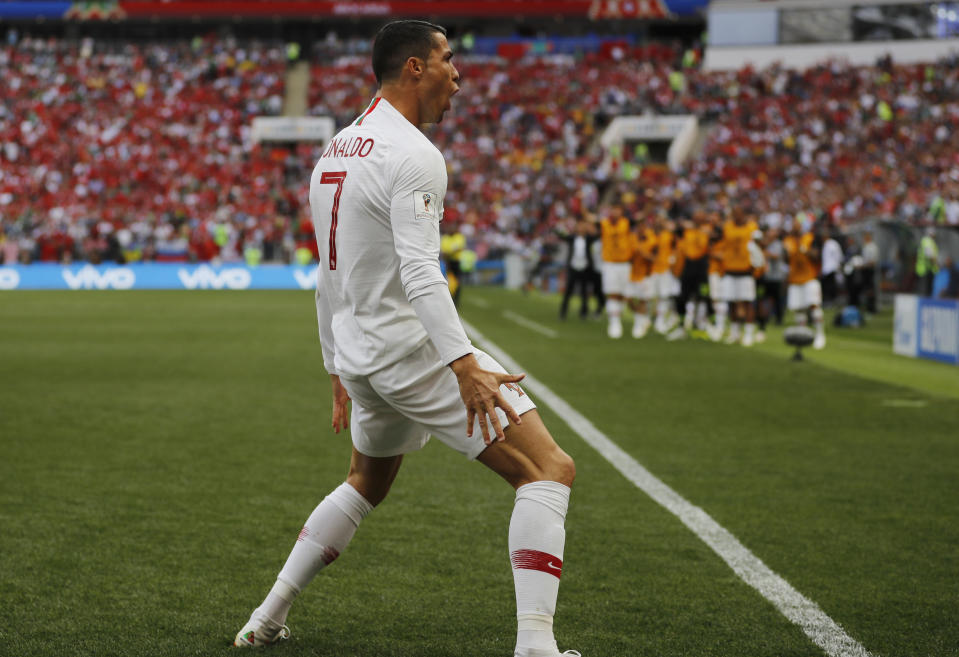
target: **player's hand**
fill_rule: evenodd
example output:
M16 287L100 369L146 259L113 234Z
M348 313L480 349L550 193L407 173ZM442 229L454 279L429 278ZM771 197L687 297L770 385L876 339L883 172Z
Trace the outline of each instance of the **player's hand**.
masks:
M514 375L481 369L474 356L470 354L454 361L449 365L458 379L461 397L467 410L467 436L472 437L474 420L478 418L484 441L489 446L494 440L505 441L505 434L495 411L496 406L501 408L513 424L521 424L521 417L504 398L500 390L500 386L507 383L516 383L524 378L525 374Z
M349 395L337 375L331 375L332 395L333 402L332 421L332 426L336 434L340 433L341 429L345 429L349 427L349 409L347 404L350 400Z

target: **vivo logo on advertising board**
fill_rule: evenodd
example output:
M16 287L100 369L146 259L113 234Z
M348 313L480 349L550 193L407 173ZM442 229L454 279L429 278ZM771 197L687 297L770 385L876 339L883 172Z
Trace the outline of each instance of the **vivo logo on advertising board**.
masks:
M20 276L17 271L9 268L0 268L0 290L12 290L17 289L20 283Z
M308 289L312 289L316 287L316 272L312 270L308 271L295 270L293 273L296 281L300 288L304 290Z
M69 288L73 290L84 289L108 289L127 290L133 288L136 282L136 277L131 269L124 267L111 268L100 271L90 265L86 265L75 272L65 269L62 273L63 278Z
M249 288L252 280L250 272L242 268L228 268L217 272L209 266L203 265L198 267L191 273L189 269L182 268L178 270L177 275L184 287L191 290L196 289L222 289L241 290Z
M955 308L943 306L923 305L920 310L919 347L920 351L938 355L955 357L959 356L959 314Z

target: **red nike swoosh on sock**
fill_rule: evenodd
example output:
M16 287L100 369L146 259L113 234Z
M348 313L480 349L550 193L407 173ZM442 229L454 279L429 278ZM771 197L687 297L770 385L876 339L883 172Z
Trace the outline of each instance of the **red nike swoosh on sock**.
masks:
M510 556L513 569L521 569L536 570L547 573L560 579L563 561L556 556L541 551L525 549L513 551Z

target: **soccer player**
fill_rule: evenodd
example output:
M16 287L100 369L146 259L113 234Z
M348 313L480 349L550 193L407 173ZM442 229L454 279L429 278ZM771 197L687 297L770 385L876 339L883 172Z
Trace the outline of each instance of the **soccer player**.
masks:
M708 331L710 339L716 342L722 339L726 326L726 321L728 314L728 303L725 297L724 268L724 254L726 246L723 237L720 213L714 211L708 216L710 236L708 256L709 260L708 271L709 291L714 313L714 322Z
M805 230L798 216L793 220L788 234L783 240L783 246L788 258L789 266L787 297L787 307L794 315L797 324L804 327L807 323L808 315L812 315L815 331L813 347L817 349L823 349L826 343L822 307L822 291L818 275L818 265L819 251L815 243L815 236L811 231Z
M758 222L750 215L737 208L733 212L733 218L726 221L723 227L723 238L725 243L724 264L726 287L724 293L726 300L732 304L731 311L732 324L726 342L730 344L741 342L743 346L753 346L755 334L755 308L756 288L749 246L758 227ZM741 329L744 323L745 328L740 339Z
M272 644L290 635L285 623L292 603L319 571L333 562L348 545L361 521L387 496L405 454L423 447L431 435L490 468L517 490L508 537L517 604L518 627L515 657L559 657L552 629L565 543L564 521L575 471L572 459L554 442L527 395L516 385L523 375L508 375L496 361L471 345L460 323L439 265L440 231L448 175L443 156L419 130L420 125L440 122L458 88L459 78L443 28L423 21L404 20L387 24L376 34L371 59L380 91L360 117L331 140L313 171L309 201L321 253L316 298L323 361L332 382L332 425L336 433L349 425L353 447L348 478L322 501L310 515L272 589L235 638L234 646L251 647ZM348 404L352 399L352 415L347 422Z
M767 269L767 263L763 247L764 235L761 230L757 230L753 234L748 246L750 257L750 264L757 291L752 304L753 318L758 321L759 329L754 336L754 343L764 343L766 338L765 331L768 309L760 307L760 290L762 290L761 294L766 295L762 287L762 281Z
M645 336L651 324L649 313L648 303L655 297L654 281L650 274L651 266L657 242L656 233L647 225L638 221L631 235L631 246L632 250L630 280L628 287L629 304L634 316L634 322L631 334L633 338L639 339Z
M674 248L676 240L674 223L664 214L657 218L657 244L651 270L653 275L657 299L654 327L658 333L665 334L671 329L674 321L673 308L673 299L678 293L678 282L671 269L675 258Z
M676 307L683 320L682 325L669 335L674 339L681 338L690 332L697 321L705 317L706 304L703 292L708 283L708 265L709 235L705 212L697 209L690 220L683 222L683 233L678 245L678 250L682 257L683 264L680 276L680 296Z
M606 298L606 310L608 317L608 334L610 338L620 338L623 332L621 318L627 286L630 278L632 249L630 221L624 216L622 205L614 204L601 222L602 264L602 288Z

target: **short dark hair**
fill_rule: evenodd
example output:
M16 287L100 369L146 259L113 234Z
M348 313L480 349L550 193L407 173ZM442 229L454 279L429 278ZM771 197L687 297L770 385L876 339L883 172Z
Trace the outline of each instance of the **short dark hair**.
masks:
M425 61L436 44L434 34L438 32L445 36L447 32L444 27L420 20L402 20L388 23L381 28L375 37L372 52L372 65L374 74L379 86L385 80L390 80L396 77L409 57L417 57Z

